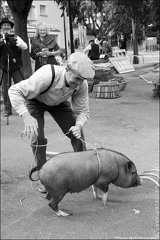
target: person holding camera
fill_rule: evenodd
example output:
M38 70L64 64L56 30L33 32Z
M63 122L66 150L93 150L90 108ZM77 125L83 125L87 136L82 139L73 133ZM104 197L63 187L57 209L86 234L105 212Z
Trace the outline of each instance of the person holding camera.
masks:
M57 55L58 57L61 53L60 49L53 35L49 35L49 30L46 24L42 23L40 23L37 27L36 37L31 38L31 51L30 56L34 61L35 59L35 71L45 64L51 64L58 65L56 58Z
M0 35L0 53L1 51L0 58L0 68L2 71L1 84L2 82L2 90L4 106L4 111L3 116L6 117L12 114L12 108L9 97L8 96L8 90L11 85L11 78L13 78L14 83L16 83L20 82L23 78L22 67L23 66L21 49L24 50L28 48L26 43L18 36L14 34L11 34L11 29L13 28L14 24L13 22L9 21L9 19L7 18L3 18L0 23L1 34Z

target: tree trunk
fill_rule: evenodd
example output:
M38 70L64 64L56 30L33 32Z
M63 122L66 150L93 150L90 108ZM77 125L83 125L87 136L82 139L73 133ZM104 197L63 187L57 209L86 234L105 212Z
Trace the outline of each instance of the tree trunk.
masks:
M71 53L72 53L76 52L74 50L74 43L73 30L72 21L71 6L70 0L68 0L68 4L69 14L69 19L70 33L70 39Z
M32 72L30 57L29 52L29 44L27 32L27 19L30 8L33 1L34 0L29 0L21 1L17 0L13 1L11 0L7 0L8 5L10 8L11 9L14 20L14 22L15 34L22 38L24 42L28 45L28 49L26 50L22 50L23 71L24 79L25 79L31 76Z
M138 48L137 33L137 17L133 17L135 18L132 18L132 30L133 44L133 56L134 54L133 60L133 64L138 64L139 62L139 58L137 57L138 55Z
M22 50L22 54L23 68L24 79L25 79L31 76L32 72L30 57L29 52L29 44L27 32L27 16L24 16L24 13L22 14L16 12L13 14L14 18L15 30L15 34L22 38L24 42L28 45L28 49L26 50Z

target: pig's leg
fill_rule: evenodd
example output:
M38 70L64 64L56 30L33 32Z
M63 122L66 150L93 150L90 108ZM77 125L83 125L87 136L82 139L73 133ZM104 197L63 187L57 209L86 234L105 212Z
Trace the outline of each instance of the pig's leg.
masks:
M102 200L102 201L105 206L108 196L108 192L107 192L103 195Z
M102 200L102 201L105 206L107 199L108 195L108 191L109 187L108 185L101 185L103 186L99 186L99 188L102 192L103 191L104 194L100 196L99 194L99 196Z
M49 203L49 206L53 209L57 216L68 216L69 214L62 211L58 208L58 204L63 198L65 194L61 195L57 195L56 197L54 193L54 196L53 195Z
M93 195L95 199L102 199L102 198L98 193L98 188L94 185L92 185L92 189Z
M98 193L98 188L94 185L92 185L93 195L95 199L99 199L102 200L103 204L105 205L107 200L108 194L108 186L107 188L107 193L106 191L106 187L104 191L104 188L99 188L104 192L106 192L104 194L100 195Z

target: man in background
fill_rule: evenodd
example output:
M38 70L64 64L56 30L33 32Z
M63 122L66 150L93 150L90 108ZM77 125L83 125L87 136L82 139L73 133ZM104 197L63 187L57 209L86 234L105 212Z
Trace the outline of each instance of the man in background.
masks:
M4 106L4 111L3 116L6 117L12 114L12 109L10 101L8 95L8 90L11 85L11 78L13 78L14 83L18 83L19 82L23 79L22 66L23 66L21 49L25 50L26 48L27 50L27 45L20 37L13 34L11 34L11 29L12 29L14 25L15 24L7 19L9 18L3 18L0 23L1 34L0 35L0 53L1 51L0 58L0 68L2 71L1 84L2 82L2 90Z
M88 55L88 57L92 60L98 60L100 55L98 43L97 45L94 41L95 40L91 40L90 39L89 44L84 50L83 53Z
M125 34L121 34L119 41L119 47L120 49L124 49L126 51L123 53L125 57L127 50L127 38L123 35Z

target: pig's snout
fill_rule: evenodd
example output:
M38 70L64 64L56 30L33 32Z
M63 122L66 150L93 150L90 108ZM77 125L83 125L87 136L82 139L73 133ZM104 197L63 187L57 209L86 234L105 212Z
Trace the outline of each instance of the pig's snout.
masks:
M139 185L141 186L143 184L143 180L141 179L139 175L137 175L135 181L134 179L132 187L135 187Z
M144 179L140 178L140 184L138 185L142 185L143 184L143 180Z

